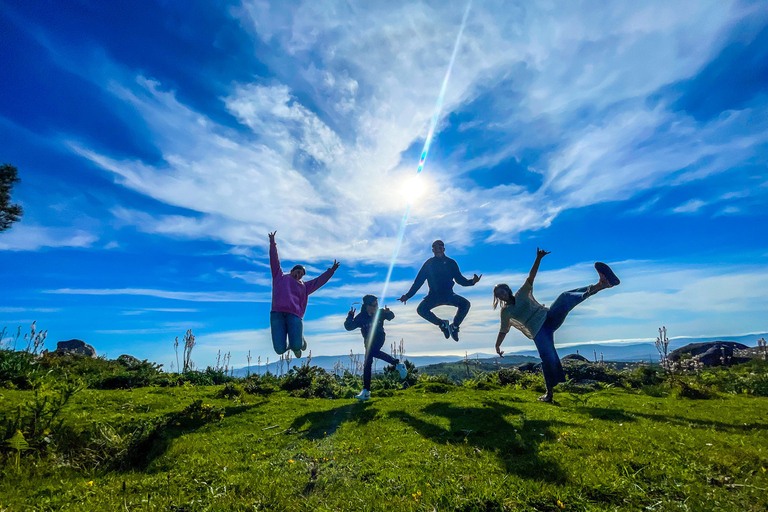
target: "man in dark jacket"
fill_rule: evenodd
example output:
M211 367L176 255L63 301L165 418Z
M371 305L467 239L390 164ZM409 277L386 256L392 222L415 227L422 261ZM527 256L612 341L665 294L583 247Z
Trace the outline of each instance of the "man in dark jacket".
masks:
M473 286L482 278L475 273L471 280L466 278L462 275L456 262L446 256L444 243L440 240L436 240L432 245L434 256L424 263L409 291L398 299L405 304L421 287L426 279L428 283L429 291L417 308L418 314L429 322L438 326L443 333L446 339L451 337L456 341L460 340L458 334L460 325L470 309L470 302L466 299L453 292L454 282L462 286ZM438 318L431 310L440 305L450 305L458 308L453 323Z
M368 400L370 396L372 363L374 357L395 366L403 380L407 375L407 370L404 364L381 350L385 343L386 335L383 326L384 320L391 321L395 317L394 313L386 307L378 311L378 298L373 295L365 295L363 299L363 305L359 314L355 317L355 307L351 308L344 323L345 330L350 331L360 327L366 348L363 377L363 390L355 397L361 400ZM374 320L377 324L373 326Z

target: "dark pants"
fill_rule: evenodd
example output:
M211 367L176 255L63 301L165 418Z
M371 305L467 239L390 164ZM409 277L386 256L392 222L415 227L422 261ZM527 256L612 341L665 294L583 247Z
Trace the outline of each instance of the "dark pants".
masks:
M453 295L439 297L427 295L421 302L417 308L417 313L423 318L431 323L439 326L442 320L437 317L431 310L438 306L445 305L454 306L458 308L457 312L452 323L458 327L467 315L471 305L468 300L454 293Z
M561 326L570 311L589 296L589 287L584 287L562 293L549 308L545 322L534 338L534 342L540 355L546 386L548 391L553 389L555 385L566 380L562 365L554 345L554 332Z
M376 358L384 361L392 365L396 365L399 361L381 350L385 342L385 337L380 340L374 340L371 345L371 346L366 352L364 363L363 382L363 388L370 391L372 367L373 359Z

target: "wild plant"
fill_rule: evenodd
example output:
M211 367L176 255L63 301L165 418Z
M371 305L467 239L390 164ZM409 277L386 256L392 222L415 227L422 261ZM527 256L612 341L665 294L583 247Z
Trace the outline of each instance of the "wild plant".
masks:
M251 355L251 351L249 350L246 358L247 360L247 377L251 376L250 375L250 371Z
M663 368L669 369L668 354L669 339L667 337L667 331L665 326L661 327L663 328L659 328L659 335L656 340L655 345L660 357L660 363Z
M768 353L767 346L768 342L763 338L761 338L757 341L758 347L762 348L763 354L763 358L764 360L768 359Z
M174 343L174 347L176 358L176 367L179 371L181 370L181 366L179 365L178 348L179 344L178 337L175 337Z
M190 328L185 334L183 339L184 343L183 356L183 373L190 371L194 367L194 363L191 359L191 354L193 349L195 345L195 337Z
M29 353L36 354L38 353L38 350L42 349L44 343L47 336L47 330L43 331L36 331L36 321L33 321L30 328L30 333L24 335L24 340L27 344L25 351Z
M261 359L260 356L258 356L257 361L257 372L259 376L260 374Z
M285 353L286 371L286 372L290 371L291 367L290 365L292 358L292 353L290 350Z

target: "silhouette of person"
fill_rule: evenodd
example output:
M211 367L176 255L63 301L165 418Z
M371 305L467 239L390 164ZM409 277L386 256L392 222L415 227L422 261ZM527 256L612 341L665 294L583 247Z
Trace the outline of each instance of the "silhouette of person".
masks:
M344 323L345 330L350 331L360 328L366 347L363 377L363 390L355 397L360 400L366 400L370 399L372 361L376 358L395 366L403 380L407 375L407 369L399 360L382 351L386 338L383 325L384 321L391 321L395 316L393 312L386 307L380 310L375 327L373 323L378 309L378 300L376 296L370 294L363 297L361 310L359 314L355 317L355 307L351 308Z
M553 388L560 382L565 382L565 375L554 344L554 333L563 323L569 312L584 300L602 290L621 284L619 280L607 264L600 262L594 263L600 279L595 284L562 293L549 308L539 304L533 296L533 283L543 257L551 253L537 248L537 257L524 284L514 295L507 284L497 284L493 290L493 309L501 303L501 325L495 347L498 354L503 357L504 352L499 349L510 327L514 327L534 341L540 356L546 385L546 393L538 399L544 402L551 402L553 398Z
M471 306L469 301L453 291L454 282L462 286L473 286L482 278L475 273L472 279L468 279L463 276L456 261L446 256L444 243L440 240L435 240L432 245L434 256L424 263L409 291L398 299L405 304L421 287L426 280L428 284L429 291L417 308L417 312L421 317L440 328L446 339L452 336L454 340L459 341L459 327L466 316ZM431 310L440 305L448 305L458 307L457 312L452 323L437 317Z
M272 304L270 316L270 323L273 346L277 354L283 354L289 349L293 350L295 357L300 358L302 353L307 347L303 334L303 317L305 313L308 301L308 296L328 282L340 265L336 260L325 272L316 278L305 282L301 281L307 270L301 265L295 265L288 274L283 273L281 266L275 241L275 231L269 235L270 248L269 252L272 277Z

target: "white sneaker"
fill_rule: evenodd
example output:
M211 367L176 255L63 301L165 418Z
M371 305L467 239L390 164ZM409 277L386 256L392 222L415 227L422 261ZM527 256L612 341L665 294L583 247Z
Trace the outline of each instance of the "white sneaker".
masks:
M371 399L370 398L370 391L366 389L363 389L359 394L355 396L355 398L362 401Z
M405 379L407 376L407 370L406 366L402 363L398 363L395 367L395 369L399 372L401 379Z

